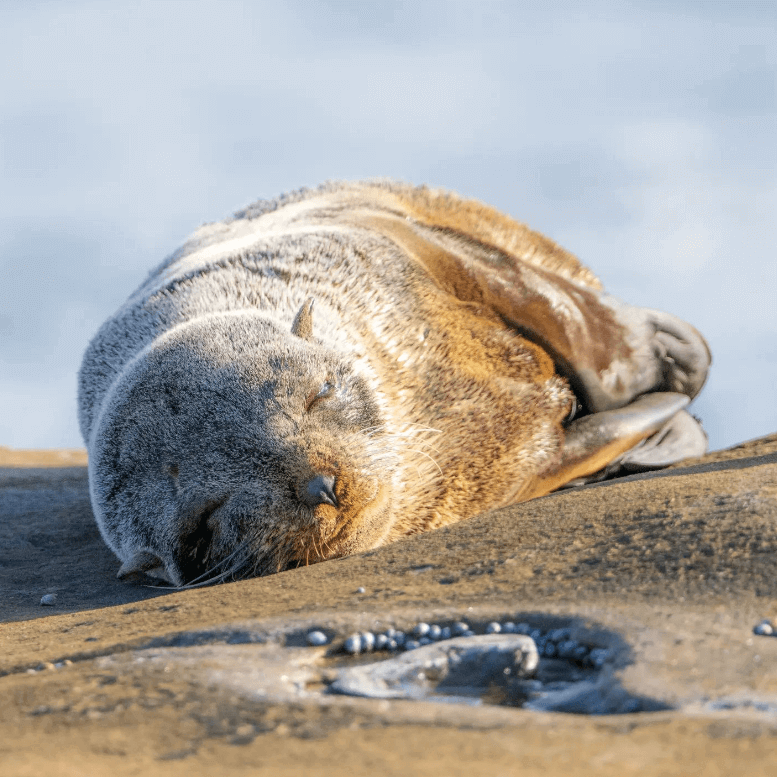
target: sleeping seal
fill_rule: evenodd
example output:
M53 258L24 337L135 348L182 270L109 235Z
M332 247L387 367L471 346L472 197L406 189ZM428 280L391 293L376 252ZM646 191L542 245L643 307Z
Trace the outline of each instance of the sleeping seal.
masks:
M160 266L101 328L86 351L79 377L79 422L88 448L91 501L102 536L121 561L120 578L143 570L180 586L260 575L357 552L616 471L657 467L706 450L706 435L684 408L704 383L711 356L696 329L671 315L626 305L605 294L595 275L552 241L486 206L444 192L387 182L332 184L257 203L225 221L203 227Z

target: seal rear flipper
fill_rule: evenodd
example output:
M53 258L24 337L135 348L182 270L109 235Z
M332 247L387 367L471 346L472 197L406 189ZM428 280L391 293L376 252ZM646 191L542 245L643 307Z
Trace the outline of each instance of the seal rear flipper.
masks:
M566 485L579 485L603 479L622 469L630 472L659 468L688 457L702 454L706 449L706 436L696 421L683 410L690 400L685 394L669 392L655 392L641 397L623 408L592 414L573 421L566 429L560 461L542 475L531 496L539 496Z
M602 294L599 302L611 310L627 332L632 355L628 365L613 363L604 376L605 381L616 382L627 381L639 394L649 391L667 391L683 393L693 399L703 387L712 360L708 345L702 335L691 325L677 317L662 311L628 305L613 297Z

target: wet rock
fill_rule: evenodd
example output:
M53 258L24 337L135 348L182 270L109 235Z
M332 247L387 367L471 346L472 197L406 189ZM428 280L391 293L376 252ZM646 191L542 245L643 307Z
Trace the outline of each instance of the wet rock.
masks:
M337 693L375 698L418 699L437 693L473 695L487 690L491 683L504 682L505 676L530 677L537 669L539 658L534 642L526 636L493 634L470 637L462 637L417 647L394 658L378 662L341 669L329 689Z

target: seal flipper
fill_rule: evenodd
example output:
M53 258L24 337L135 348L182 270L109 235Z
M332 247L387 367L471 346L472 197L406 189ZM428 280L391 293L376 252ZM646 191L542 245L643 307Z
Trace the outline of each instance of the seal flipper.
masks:
M175 584L168 573L162 560L154 554L147 551L137 551L129 560L123 563L117 573L117 579L123 579L139 573L144 573L172 584Z
M708 439L700 423L692 416L684 410L674 416L656 433L628 452L614 463L627 473L647 471L663 468L683 460L700 456L706 452Z
M706 436L693 418L684 411L690 400L687 395L673 392L656 392L643 396L622 408L588 415L573 421L566 429L560 461L542 475L531 496L539 496L565 485L579 485L603 479L622 468L632 472L662 467L684 458L702 454L706 448Z
M545 349L590 413L621 408L647 392L682 392L693 398L703 386L711 360L709 350L701 334L687 323L669 314L627 305L602 292L596 279L588 276L576 259L546 239L505 218L492 237L502 237L491 244L467 231L467 220L456 228L455 208L444 220L434 219L434 211L425 214L424 222L416 220L412 205L415 198L403 189L405 214L391 212L379 196L374 199L375 210L353 211L340 215L341 220L377 231L400 247L423 268L439 288L464 302L477 304L487 314L499 316L506 324ZM520 245L510 245L509 234L521 236Z
M602 294L599 298L599 303L613 312L616 320L623 326L631 352L627 362L614 359L604 372L591 378L612 398L616 398L621 386L627 386L637 395L650 391L681 392L693 399L704 385L711 362L711 355L705 339L693 326L673 315L660 311L628 305L611 296Z

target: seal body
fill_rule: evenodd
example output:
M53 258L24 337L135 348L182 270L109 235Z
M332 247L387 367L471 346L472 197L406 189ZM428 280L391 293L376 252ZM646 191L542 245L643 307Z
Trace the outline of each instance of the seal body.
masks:
M203 227L159 267L100 330L87 350L79 377L79 421L88 448L91 501L103 537L123 563L120 574L152 570L177 584L263 574L356 552L528 498L605 469L674 419L703 383L710 360L706 345L694 328L666 314L630 307L605 295L593 274L553 242L483 205L433 190L381 182L330 185L254 205L227 221Z

